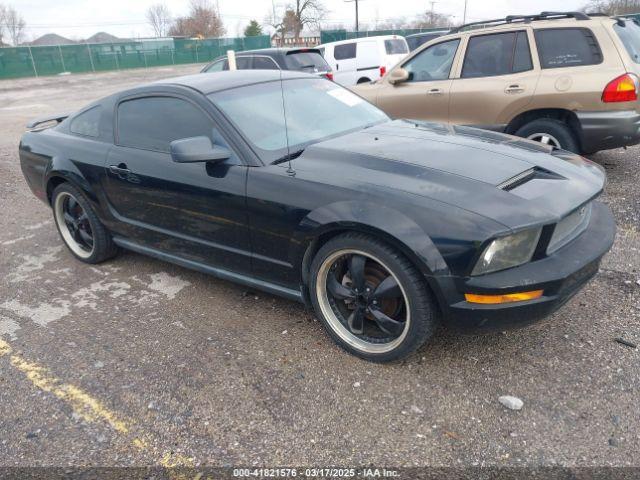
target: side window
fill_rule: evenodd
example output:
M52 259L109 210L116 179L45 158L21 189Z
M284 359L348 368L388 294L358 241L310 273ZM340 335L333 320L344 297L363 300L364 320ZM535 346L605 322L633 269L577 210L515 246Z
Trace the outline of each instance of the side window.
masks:
M352 59L356 57L356 46L358 45L354 42L352 43L337 45L334 48L334 56L335 60L341 60Z
M596 39L591 30L584 28L556 28L554 29L540 29L535 31L535 36L540 58L542 68L557 68L600 64L603 59L602 53Z
M207 68L206 73L223 71L224 70L228 70L228 65L226 59L222 59L212 64Z
M118 107L117 122L118 144L122 146L165 152L169 152L169 144L174 140L197 136L206 136L211 138L213 123L207 115L194 105L182 99L157 96L159 97L146 97L123 101Z
M402 66L409 72L408 82L416 82L448 79L456 52L460 42L459 38L433 45L422 51Z
M98 105L93 107L77 116L72 120L69 128L71 132L80 135L92 137L100 137L100 121L102 114L102 107Z
M509 32L497 34L481 35L474 36L469 39L461 76L463 78L490 77L520 72L532 69L532 64L526 32Z
M245 56L243 57L236 57L236 66L238 70L252 69L251 68L251 62L253 57ZM228 64L227 63L227 68L225 68L226 71L228 68Z
M276 70L280 69L279 68L273 59L268 57L257 57L259 56L253 58L253 69Z

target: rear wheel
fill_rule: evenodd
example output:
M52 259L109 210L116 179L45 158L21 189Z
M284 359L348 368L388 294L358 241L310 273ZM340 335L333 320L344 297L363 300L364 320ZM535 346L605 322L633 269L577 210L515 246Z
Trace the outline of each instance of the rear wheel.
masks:
M372 81L368 78L364 77L362 78L360 78L357 82L357 84L368 83Z
M117 248L113 242L109 233L101 223L87 200L80 190L68 183L61 183L54 191L52 197L53 214L57 228L64 242L73 255L83 262L92 264L99 263L114 256L117 252Z
M516 131L515 135L542 143L557 148L569 151L576 153L580 153L579 145L573 132L567 124L559 120L547 118L542 118L532 121L526 124Z
M438 324L437 309L427 285L422 276L406 258L387 245L371 237L354 233L339 236L331 240L318 251L311 267L311 297L315 310L336 343L349 352L368 360L382 362L403 358L416 350L432 336Z

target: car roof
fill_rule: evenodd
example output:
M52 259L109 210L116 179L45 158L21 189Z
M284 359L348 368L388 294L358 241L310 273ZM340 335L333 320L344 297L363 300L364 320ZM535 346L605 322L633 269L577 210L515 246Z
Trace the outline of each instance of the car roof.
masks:
M442 39L452 36L482 34L495 32L521 30L528 27L535 29L555 28L580 27L591 25L595 23L607 23L615 22L616 18L605 15L598 15L593 14L587 19L565 18L555 18L543 19L527 22L516 21L493 25L489 24L486 26L476 25L472 28L459 27L463 29L457 31L453 30L448 35L440 37Z
M310 51L317 51L318 49L314 47L302 47L296 48L289 47L285 48L268 48L262 49L248 50L236 52L236 56L240 56L249 54L254 55L258 54L265 55L273 55L286 54L291 52Z
M284 79L305 78L317 79L317 76L297 71L275 70L235 70L231 71L225 71L203 74L200 73L191 75L165 79L154 82L146 86L153 86L162 85L173 86L177 85L192 88L204 94L209 94L217 91L259 83L279 80L280 78Z

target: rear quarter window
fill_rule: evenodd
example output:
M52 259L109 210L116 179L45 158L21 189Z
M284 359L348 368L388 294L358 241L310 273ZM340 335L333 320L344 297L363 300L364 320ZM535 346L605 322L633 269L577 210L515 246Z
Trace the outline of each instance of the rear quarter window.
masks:
M84 136L92 137L96 138L100 136L100 122L102 115L102 107L98 105L93 107L86 111L78 115L72 119L69 128L72 133Z
M356 42L352 43L337 45L334 48L334 56L335 60L341 60L352 59L356 57Z
M587 28L555 28L553 29L540 29L535 31L535 36L540 58L541 66L546 69L555 68L572 67L601 64L603 57L598 43L592 31Z

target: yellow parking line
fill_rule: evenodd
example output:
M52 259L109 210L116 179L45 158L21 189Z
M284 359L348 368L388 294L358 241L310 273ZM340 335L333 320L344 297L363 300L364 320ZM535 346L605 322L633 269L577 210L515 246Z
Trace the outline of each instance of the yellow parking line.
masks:
M27 361L20 354L14 353L10 344L0 338L0 357L8 355L11 365L24 374L36 387L45 392L52 394L69 405L75 414L79 416L89 423L103 422L116 432L127 437L132 446L141 451L153 452L149 445L153 443L150 436L145 434L135 436L130 432L139 430L131 420L122 418L88 393L74 385L63 382L51 374L47 368L36 363ZM174 452L167 452L162 457L159 463L166 468L176 467L186 467L194 465L194 459Z

